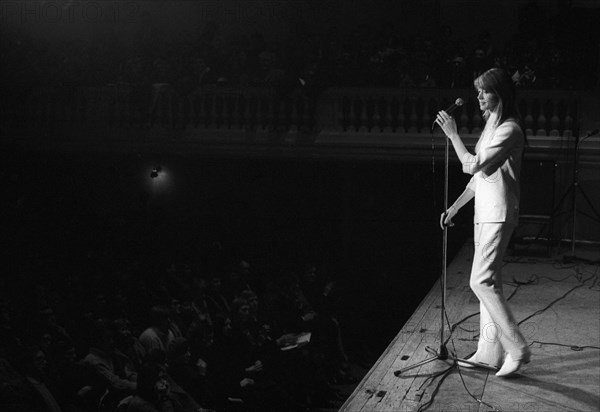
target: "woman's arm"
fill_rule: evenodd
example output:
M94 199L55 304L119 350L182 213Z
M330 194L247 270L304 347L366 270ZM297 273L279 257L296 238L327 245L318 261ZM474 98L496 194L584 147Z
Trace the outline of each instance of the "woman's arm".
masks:
M463 166L463 172L472 175L494 164L501 164L511 152L516 147L523 141L523 134L521 130L514 121L509 120L500 125L496 128L489 144L487 144L474 155L467 150L462 140L458 134L456 124L454 119L444 111L440 111L436 118L436 122L442 129L451 142L456 153Z
M444 111L440 111L436 118L436 123L441 127L443 131L450 140L458 157L461 161L468 156L471 156L457 132L456 122L449 114ZM443 230L445 226L453 226L452 218L457 214L458 210L475 197L475 193L474 182L472 178L471 180L461 195L456 200L453 205L448 208L441 216L440 221L440 225Z
M441 215L440 222L440 226L443 230L445 226L454 226L452 219L464 205L474 198L475 192L472 188L472 179L463 192L449 208Z
M463 155L460 159L463 165L463 172L470 174L474 174L482 170L488 172L490 167L498 166L504 162L510 155L512 151L524 142L523 134L520 128L512 121L507 121L496 128L489 143L483 146L475 156L469 153Z
M462 193L450 207L450 208L454 208L457 212L460 209L467 203L472 199L473 199L475 195L475 191L472 185L473 183L473 178Z

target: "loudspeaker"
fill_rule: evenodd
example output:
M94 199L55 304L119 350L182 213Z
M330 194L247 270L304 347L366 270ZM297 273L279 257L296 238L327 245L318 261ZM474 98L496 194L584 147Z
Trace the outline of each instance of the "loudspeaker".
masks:
M546 160L524 159L520 176L521 188L519 225L515 229L511 242L511 248L514 253L536 251L535 244L545 243L546 253L550 256L552 252L552 247L554 240L553 213L555 200L556 174L557 163L553 160Z

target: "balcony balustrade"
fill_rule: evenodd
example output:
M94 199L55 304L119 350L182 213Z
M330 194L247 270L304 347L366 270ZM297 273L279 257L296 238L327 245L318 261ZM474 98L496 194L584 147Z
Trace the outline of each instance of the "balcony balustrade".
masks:
M151 87L122 83L96 88L42 88L17 96L2 96L2 127L7 133L4 139L18 136L48 143L66 140L73 144L93 144L92 140L99 144L138 141L160 143L166 137L169 144L189 142L210 144L214 147L238 144L271 147L282 144L288 147L301 147L305 150L364 151L365 156L375 155L428 157L430 145L443 143L444 139L439 128L432 132L431 127L437 111L447 107L459 96L466 102L454 112L460 135L473 144L481 132L483 122L473 90L344 88L329 89L317 95L301 88L285 95L271 88L234 88L211 85L184 95L168 84L156 84ZM557 159L564 155L573 144L574 137L585 133L596 113L590 113L597 104L591 93L578 91L524 90L519 93L518 103L532 154ZM597 161L600 156L600 142L593 139L581 148L581 161Z

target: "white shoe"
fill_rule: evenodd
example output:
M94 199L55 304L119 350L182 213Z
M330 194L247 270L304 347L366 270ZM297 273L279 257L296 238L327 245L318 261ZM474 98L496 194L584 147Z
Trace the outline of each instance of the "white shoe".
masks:
M512 376L520 369L522 365L530 362L531 352L527 352L521 359L517 360L513 359L508 353L503 364L500 370L496 374L496 376L501 377L508 377Z

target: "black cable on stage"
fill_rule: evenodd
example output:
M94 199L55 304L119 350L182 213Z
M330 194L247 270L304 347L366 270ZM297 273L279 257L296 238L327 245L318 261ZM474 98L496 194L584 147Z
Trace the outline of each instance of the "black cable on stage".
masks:
M442 377L438 382L431 395L428 401L418 407L417 412L424 411L432 405L436 395L443 382L449 375L453 368L457 368L462 383L465 390L470 397L480 404L486 406L496 412L501 412L501 409L487 403L473 394L468 388L463 377L459 366L455 360L452 365L446 369L433 375L425 381L421 388L429 379L433 380L441 375ZM450 336L446 339L445 344L449 341L451 341L453 348L452 358L456 358L456 348L450 332ZM451 328L447 312L448 311L444 310L444 317L449 329Z
M576 345L572 345L555 342L532 341L529 345L530 346L537 343L538 344L543 345L558 346L565 347L569 348L574 351L581 351L585 349L593 349L600 350L600 347L588 345L582 346Z
M440 387L443 382L450 374L450 373L454 367L454 364L436 375L432 380L438 377L438 376L442 376L438 383L434 389L428 401L420 405L416 412L424 411L432 405L436 395L438 392Z
M451 333L464 322L469 319L479 314L481 312L476 312L467 316L453 324L450 330ZM506 300L508 301L513 297L515 296L519 288L522 284L517 283L516 287ZM476 332L478 330L473 330L460 327L461 330L472 333ZM474 337L478 336L479 335L475 335ZM528 283L523 283L526 284L530 284Z
M460 328L460 324L473 317L477 315L481 312L475 312L465 317L459 321L452 325L451 332L451 333L458 327L463 331L465 332L474 333L479 329L476 330L468 329L461 327Z
M554 282L562 282L574 276L581 284L570 290L561 297L552 302L546 307L540 310L520 321L518 325L534 316L541 313L546 310L554 304L565 297L574 290L582 286L592 278L596 277L596 279L592 285L587 289L592 289L596 284L600 284L600 280L597 275L600 269L600 266L597 266L596 269L591 276L584 280L577 274L572 274L560 279L554 279L547 276L539 276L535 274L530 277L527 281L520 281L513 276L513 281L516 287L506 300L508 301L515 296L520 286L537 284L540 279L548 280ZM471 314L456 322L450 329L451 333L462 323L480 313L476 312ZM468 332L475 332L474 330L459 328L462 330ZM574 265L570 266L579 269L579 265ZM511 261L506 263L512 263ZM507 281L505 284L509 284Z
M571 293L577 289L582 287L585 286L585 283L594 277L596 276L592 274L592 276L584 280L578 285L572 288L558 298L552 301L545 307L537 311L518 322L517 325L519 325L535 316L544 312L556 303L565 298Z
M580 284L574 287L569 290L564 294L551 302L545 307L535 312L523 319L517 323L519 325L535 316L544 312L554 305L554 304L567 297L571 293L575 290L584 286L586 282L597 276L594 273L593 275L584 280L580 280ZM462 323L468 319L480 313L476 312L462 319L454 324L450 329L450 334ZM521 285L528 284L536 284L531 282L524 283L520 283L507 300L507 301L515 295L517 290ZM570 275L562 280L555 280L550 278L544 277L538 277L541 278L546 278L552 281L557 281L555 282L563 281L574 275ZM461 330L468 332L476 332L473 330L461 328ZM564 345L567 346L574 346L572 345ZM475 335L475 337L479 335Z
M513 275L513 280L516 285L515 289L507 299L507 301L514 296L519 288L524 285L530 285L537 284L540 279L545 279L556 282L562 282L571 277L575 277L581 283L567 291L565 294L549 303L547 306L537 311L520 321L518 325L535 316L542 313L577 289L585 286L588 281L595 277L596 280L590 288L594 286L598 280L599 265L590 277L583 279L576 275L572 274L564 278L556 280L545 276L540 276L534 275L527 281L518 281ZM435 387L429 400L424 404L419 407L418 411L423 411L432 405L434 399L442 383L449 374L452 369L456 366L462 383L465 390L469 395L473 399L480 404L486 406L496 412L501 412L501 409L487 403L470 392L463 377L460 366L455 362L452 366L437 374L432 375L432 380L441 375L444 375ZM454 352L452 357L457 358L457 353L453 337L453 333L457 326L466 320L478 314L479 312L471 314L452 325L450 323L446 309L444 312L444 317L450 332L444 344L451 342ZM580 351L586 349L596 349L600 350L600 347L588 345L582 346L558 343L537 341L533 341L528 345L530 346L536 343L543 345L551 345L567 347L575 351Z
M441 376L441 378L438 382L432 393L429 400L423 404L419 405L418 411L423 411L427 409L432 403L443 382L450 373L453 367L453 365L439 372L431 374L428 378L424 380L419 389L420 390L425 386L428 381L432 381Z
M457 370L462 383L465 390L469 395L473 399L481 405L484 405L496 412L501 412L501 410L492 405L487 403L473 394L468 388L464 379L460 366L456 363ZM451 341L453 349L456 355L457 352L454 341L453 337L451 332L449 339ZM445 313L446 323L450 329L450 324L446 311Z

